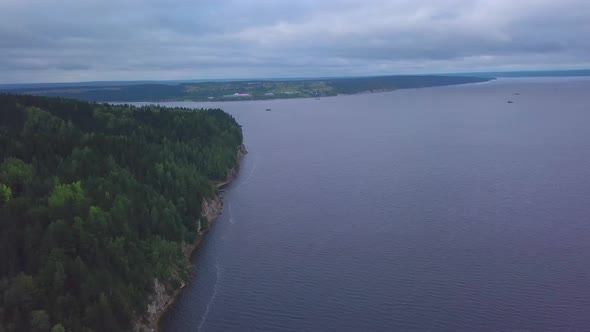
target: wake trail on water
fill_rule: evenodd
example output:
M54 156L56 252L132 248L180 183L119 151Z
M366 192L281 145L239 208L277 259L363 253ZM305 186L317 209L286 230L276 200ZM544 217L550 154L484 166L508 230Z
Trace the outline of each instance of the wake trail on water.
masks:
M216 279L213 288L213 293L209 301L206 306L206 309L197 328L200 332L209 314L211 304L213 303L217 295L218 290L219 286L220 273L221 271L217 259L216 260L215 266L216 270ZM254 160L253 165L250 171L244 180L239 183L234 189L238 188L249 180L253 174L256 168L256 160ZM229 220L230 224L234 224L233 215L231 207L231 202L228 202Z
M231 207L231 203L229 202L228 202L229 218L229 220L230 224L234 224L233 216Z
M250 171L244 180L239 183L234 189L236 189L243 185L244 184L250 179L256 168L256 160L254 160L252 164L253 164L252 169L251 167Z
M201 329L206 320L210 310L210 307L217 295L218 288L220 276L220 268L217 259L215 265L216 269L216 277L213 289L213 293L209 301L206 306L206 309L201 319L201 321L197 329L199 331L201 331Z

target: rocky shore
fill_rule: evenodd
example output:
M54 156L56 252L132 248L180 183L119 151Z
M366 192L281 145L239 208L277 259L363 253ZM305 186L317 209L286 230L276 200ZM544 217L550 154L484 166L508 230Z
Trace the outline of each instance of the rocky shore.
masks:
M157 331L159 326L159 320L165 312L173 303L185 284L183 283L175 289L170 284L154 278L154 293L151 295L146 314L139 320L135 324L133 330L138 332L143 331ZM237 156L238 160L236 166L228 171L226 180L216 183L217 191L213 199L207 200L206 198L202 203L202 217L206 219L209 227L199 231L199 235L194 243L186 245L183 249L188 261L199 245L204 235L212 224L220 215L223 209L223 204L222 191L238 174L241 160L247 152L243 144L238 147ZM200 223L200 218L195 221Z

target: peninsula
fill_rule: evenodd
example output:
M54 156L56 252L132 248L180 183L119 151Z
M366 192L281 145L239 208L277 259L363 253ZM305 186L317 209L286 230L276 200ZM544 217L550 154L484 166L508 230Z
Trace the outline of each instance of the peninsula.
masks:
M190 265L188 258L195 245L222 209L217 186L234 175L244 152L241 128L232 116L218 109L192 110L179 108L118 106L65 99L20 95L0 94L0 254L0 325L7 331L122 331L154 326L158 316L189 277Z

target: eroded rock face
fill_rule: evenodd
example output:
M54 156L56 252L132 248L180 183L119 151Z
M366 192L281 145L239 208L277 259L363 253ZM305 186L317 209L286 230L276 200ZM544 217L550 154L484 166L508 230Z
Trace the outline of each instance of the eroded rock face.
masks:
M154 293L151 295L146 314L139 320L135 324L133 330L137 332L142 331L156 331L158 327L158 320L167 308L174 300L182 288L186 285L182 282L179 288L174 289L169 283L160 281L154 277ZM223 198L219 190L211 200L205 199L202 203L202 217L205 217L210 225L219 217L223 209ZM245 147L242 143L238 149L237 153L238 157L238 162L236 166L228 171L227 179L216 186L221 189L232 181L239 172L240 161L247 152ZM189 244L184 247L183 250L188 260L200 242L202 236L207 230L203 230L199 229L199 235L193 244ZM200 217L195 222L199 222Z
M169 300L169 296L166 294L165 287L156 277L154 280L154 287L153 302L148 305L148 309L147 311L149 316L153 319L157 314L159 312L165 307Z
M150 297L150 301L148 305L146 313L142 320L135 323L133 330L137 332L142 331L156 331L156 323L159 316L162 313L169 303L172 297L166 293L166 288L164 284L160 282L157 278L154 278L154 292Z
M223 202L221 196L217 193L212 200L204 200L202 204L202 214L207 220L210 225L213 222L218 218L222 211L223 207Z

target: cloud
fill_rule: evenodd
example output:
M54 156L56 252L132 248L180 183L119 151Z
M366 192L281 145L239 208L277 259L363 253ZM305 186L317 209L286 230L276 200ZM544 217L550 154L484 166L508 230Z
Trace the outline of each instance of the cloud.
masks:
M67 2L43 0L6 0L0 3L0 83L62 81L107 80L328 76L457 72L488 70L587 68L590 64L590 3L584 0L445 0L368 0L296 1L274 0L202 0L148 0L144 1L84 0Z

